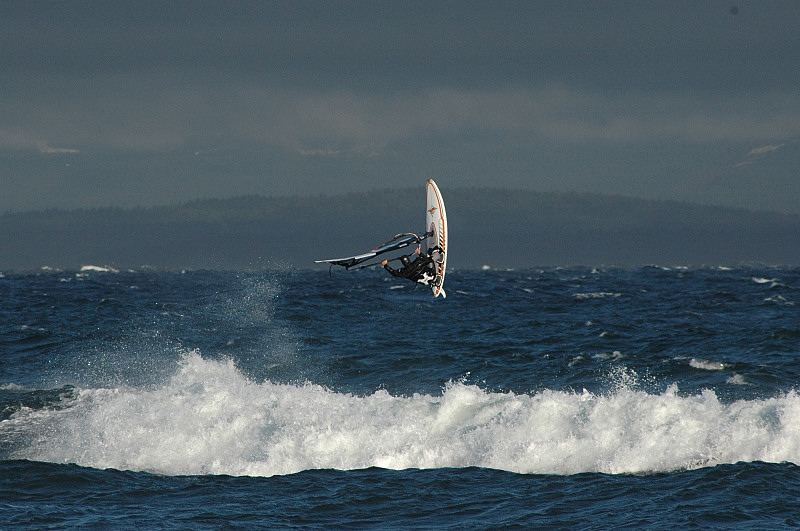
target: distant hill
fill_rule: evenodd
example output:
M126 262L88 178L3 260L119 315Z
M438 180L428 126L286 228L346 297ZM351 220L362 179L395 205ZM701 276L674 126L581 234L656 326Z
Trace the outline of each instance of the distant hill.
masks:
M76 268L83 264L109 264L118 267L196 268L313 267L312 260L363 251L400 231L423 231L424 192L420 189L389 190L332 196L267 198L258 196L196 201L177 206L127 209L111 208L66 211L54 210L0 215L0 270L29 270L44 266ZM491 189L443 189L450 223L450 262L453 267L473 267L485 264L501 267L589 264L733 264L745 262L800 264L800 216L604 195L545 193Z

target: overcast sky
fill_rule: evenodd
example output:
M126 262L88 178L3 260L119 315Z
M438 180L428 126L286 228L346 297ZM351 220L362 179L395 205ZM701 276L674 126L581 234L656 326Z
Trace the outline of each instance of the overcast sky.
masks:
M334 193L362 188L421 186L427 176L436 178L441 187L484 186L607 193L800 212L800 1L537 2L288 2L284 3L188 2L0 2L0 211L61 207L168 204L201 197Z

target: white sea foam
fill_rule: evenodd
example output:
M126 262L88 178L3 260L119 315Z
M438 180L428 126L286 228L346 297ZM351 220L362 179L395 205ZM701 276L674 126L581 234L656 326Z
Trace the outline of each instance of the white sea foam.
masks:
M118 273L119 271L112 267L108 266L86 265L82 265L80 269L81 272L105 272Z
M743 376L737 373L735 373L725 381L726 383L734 385L750 385Z
M772 283L777 282L777 279L770 279L762 277L751 277L753 282L760 284Z
M568 366L571 367L575 366L577 364L583 362L581 361L585 361L585 357L581 355L579 355L574 357L569 361Z
M619 360L624 358L624 355L619 351L614 351L609 353L605 352L594 354L591 358L602 360Z
M315 384L295 385L251 381L230 362L206 360L194 352L184 357L176 374L163 386L150 389L80 389L68 407L58 409L21 410L0 424L0 443L15 448L13 457L95 467L150 471L165 474L222 474L267 476L323 468L353 470L372 466L393 469L477 466L523 473L571 474L584 472L643 473L689 469L743 461L790 462L800 464L800 396L793 391L775 398L721 403L712 389L693 396L680 396L674 385L661 394L650 394L623 385L609 395L544 390L535 394L496 393L462 383L449 384L440 395L393 396L382 389L366 396L338 393Z
M689 365L694 368L713 371L719 370L723 370L727 367L724 363L693 358L689 361Z
M591 292L587 293L575 293L574 296L577 300L585 300L590 299L605 298L609 297L614 298L619 297L623 294L614 292Z
M789 306L793 306L794 302L788 300L784 297L780 295L777 295L763 299L766 302L772 302L777 304Z
M40 332L44 332L48 331L43 327L40 327L28 325L21 325L17 328L22 331L27 330L35 330Z

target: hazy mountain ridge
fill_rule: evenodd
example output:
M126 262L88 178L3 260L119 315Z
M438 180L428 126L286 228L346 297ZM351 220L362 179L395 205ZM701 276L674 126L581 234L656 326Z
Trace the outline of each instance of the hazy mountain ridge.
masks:
M250 196L227 199L198 200L179 205L129 209L109 208L12 213L0 216L0 269L37 269L43 265L72 268L89 263L112 264L119 267L136 267L145 264L161 268L231 268L272 266L311 267L313 259L359 253L401 231L423 231L424 194L421 188L307 197L274 197ZM715 264L748 262L800 264L800 216L667 201L642 200L628 197L570 193L546 193L514 190L445 188L443 192L449 213L452 267L474 267L485 263L511 267L564 264Z

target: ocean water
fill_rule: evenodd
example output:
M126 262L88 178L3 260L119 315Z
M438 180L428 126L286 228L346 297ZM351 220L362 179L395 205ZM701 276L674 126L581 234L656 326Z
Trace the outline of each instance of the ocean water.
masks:
M768 267L651 268L564 268L449 272L446 300L431 298L426 290L375 271L345 272L274 270L256 272L54 271L0 275L0 527L266 527L357 528L618 527L800 527L800 269Z

